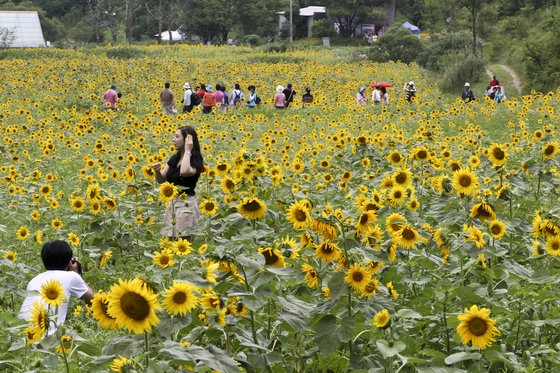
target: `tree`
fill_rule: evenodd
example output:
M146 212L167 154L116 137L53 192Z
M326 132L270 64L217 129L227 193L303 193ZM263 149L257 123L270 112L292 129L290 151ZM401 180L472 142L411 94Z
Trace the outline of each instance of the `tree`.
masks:
M328 0L324 2L326 7L328 16L338 27L339 33L340 36L348 38L353 37L358 26L367 21L372 17L374 8L380 5L384 5L384 1L381 2L377 0ZM391 0L390 3L395 0Z
M143 4L142 0L125 0L125 32L127 43L132 43L134 35L135 17L136 13L142 8Z
M15 39L15 33L13 29L6 28L2 27L0 27L0 48L5 48L10 47L13 42Z
M461 7L466 8L470 14L471 20L472 42L472 52L475 56L477 53L477 42L478 22L478 18L481 12L488 2L485 0L456 0L457 4Z

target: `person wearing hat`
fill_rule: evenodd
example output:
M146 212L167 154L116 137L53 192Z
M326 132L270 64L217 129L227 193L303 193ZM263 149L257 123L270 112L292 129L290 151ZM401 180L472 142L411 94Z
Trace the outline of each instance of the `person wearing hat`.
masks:
M470 102L475 100L475 97L473 92L470 87L470 83L466 82L462 91L462 95L461 93L462 100L466 102Z
M259 101L258 96L256 92L256 88L255 85L251 85L248 87L249 93L249 98L247 102L247 107L250 108L255 108L255 105L259 104Z
M360 88L359 86L358 92L356 96L356 98L358 105L367 105L368 100L365 94L366 87L362 86Z
M203 113L207 114L211 113L214 106L216 106L216 99L214 91L212 86L208 84L205 88L206 92L204 94L202 102L203 109Z
M412 100L415 96L416 92L416 89L413 81L411 81L406 84L405 85L404 90L406 95L406 99L408 102L412 102Z
M274 107L277 109L284 109L288 104L286 100L286 97L283 91L284 91L284 87L280 85L278 85L276 89L277 92L274 97Z
M190 112L191 112L194 106L194 103L192 99L193 93L192 89L189 83L187 82L183 84L183 88L185 89L183 100L183 113Z

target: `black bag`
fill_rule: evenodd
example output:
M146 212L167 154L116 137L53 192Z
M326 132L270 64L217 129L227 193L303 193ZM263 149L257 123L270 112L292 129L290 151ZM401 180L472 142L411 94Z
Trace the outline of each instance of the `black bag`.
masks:
M257 105L261 103L261 99L257 94L255 101L255 102Z
M200 105L201 101L200 97L198 96L196 92L192 92L191 97L191 105L195 106Z

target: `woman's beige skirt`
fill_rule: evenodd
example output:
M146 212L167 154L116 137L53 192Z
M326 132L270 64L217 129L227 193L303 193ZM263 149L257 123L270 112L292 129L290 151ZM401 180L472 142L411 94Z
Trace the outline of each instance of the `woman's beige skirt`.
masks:
M190 235L193 227L197 225L200 215L200 211L198 205L194 196L179 196L169 203L165 211L163 225L161 232L162 236L178 238L176 237L186 237Z

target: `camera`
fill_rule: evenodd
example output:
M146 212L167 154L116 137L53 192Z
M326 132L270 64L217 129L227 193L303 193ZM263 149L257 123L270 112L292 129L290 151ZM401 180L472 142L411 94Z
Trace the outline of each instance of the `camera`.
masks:
M80 276L82 276L82 266L80 262L75 258L72 258L71 262L73 263L71 264L77 264L77 267L78 271L77 271Z

